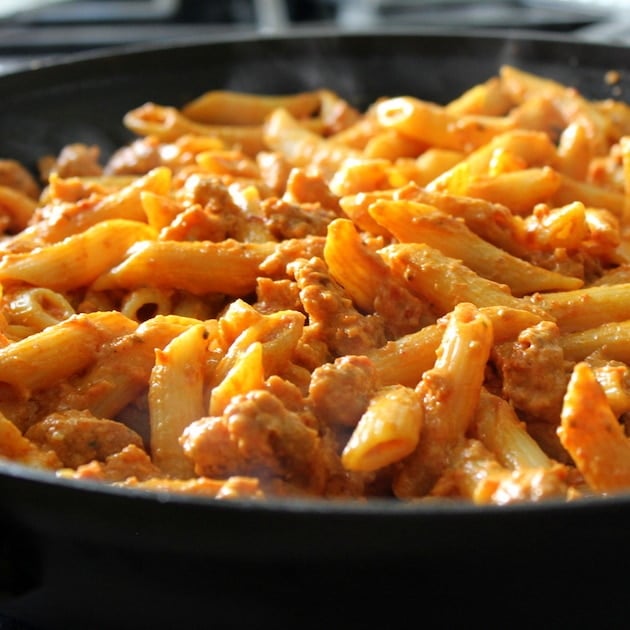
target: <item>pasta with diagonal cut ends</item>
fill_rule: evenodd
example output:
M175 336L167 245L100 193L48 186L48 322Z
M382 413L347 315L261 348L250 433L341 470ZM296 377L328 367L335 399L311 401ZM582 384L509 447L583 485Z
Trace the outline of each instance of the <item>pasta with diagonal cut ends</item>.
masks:
M508 401L495 394L491 394L487 389L482 388L474 422L474 431L480 441L496 456L498 461L505 467L514 470L533 468L550 468L551 460L532 436L528 433L526 425L519 417Z
M245 394L249 391L264 389L265 382L264 350L261 341L255 341L238 355L218 384L213 387L210 400L209 415L214 416L219 416L224 412L232 397Z
M265 149L261 126L245 125L214 125L197 122L184 116L177 108L159 105L154 103L147 103L129 112L124 117L124 123L132 131L140 135L152 135L164 141L171 142L190 134L219 138L228 146L237 146L250 155L254 155Z
M554 317L525 297L520 298L512 295L508 286L482 277L457 259L445 255L437 249L423 243L411 243L399 244L395 243L384 248L379 252L392 269L406 284L413 293L427 300L442 314L449 313L459 302L470 302L479 307L488 306L502 306L531 311L549 320Z
M416 98L404 96L384 100L376 105L376 115L381 126L395 128L400 132L430 145L448 149L461 150L468 152L488 143L493 137L513 127L513 123L509 118L484 115L466 114L459 116L452 115L445 107Z
M417 445L422 427L424 412L420 395L414 389L399 385L393 385L381 389L372 397L367 409L361 417L342 453L342 462L347 469L357 471L374 471L399 461L411 453Z
M443 336L444 321L440 320L437 324L425 326L416 332L410 333L389 341L385 345L368 352L368 356L374 365L378 380L383 385L403 384L414 388L420 380L423 373L434 366L436 352ZM493 306L480 309L492 322L495 345L516 338L521 331L541 321L540 317L533 312L509 307Z
M607 493L629 490L630 486L630 440L625 434L610 406L603 389L596 379L591 367L586 362L579 362L574 367L564 400L560 425L558 431L560 441L570 454L587 483L594 492Z
M6 186L0 185L0 221L5 222L8 230L12 232L18 232L27 226L35 211L38 204L33 198L21 191Z
M192 120L203 123L226 125L261 125L269 114L279 108L284 108L293 116L297 118L308 117L318 112L321 104L321 96L318 91L314 91L285 95L262 95L224 90L212 90L201 95L184 105L181 109L182 114Z
M459 193L470 197L479 198L495 203L499 203L511 208L514 214L521 215L527 215L531 213L537 204L544 203L551 200L561 203L562 198L559 194L563 181L563 177L548 165L540 168L535 167L490 175L484 175L470 176L460 188Z
M10 285L20 282L60 291L73 289L89 284L124 260L127 250L136 243L155 238L155 231L143 222L120 219L113 219L98 223L75 235L68 237L62 241L45 246L31 252L8 254L0 260L0 282Z
M331 139L325 138L301 125L286 109L276 109L267 119L263 127L263 138L268 148L281 152L290 163L295 166L301 166L314 165L330 171L336 170L345 160L353 158L360 158L362 154L357 150L346 146Z
M53 470L61 477L96 480L128 488L196 494L215 499L289 496L329 498L468 501L476 505L571 499L630 489L630 449L626 435L630 406L630 106L616 101L591 101L571 87L503 65L497 74L441 105L405 95L382 96L362 111L328 88L286 95L261 95L215 90L179 107L149 103L129 111L122 122L138 136L100 163L99 148L73 144L37 163L43 186L33 185L20 166L0 160L0 392L1 457ZM90 447L91 430L110 439L114 452ZM44 450L51 439L58 440L63 459Z
M93 362L100 348L107 340L135 331L137 324L117 312L97 312L88 314L76 314L61 322L23 339L14 342L0 349L0 383L6 383L12 386L24 397L28 397L32 391L47 388L82 370ZM63 362L58 359L64 357Z
M590 286L575 290L534 294L523 299L548 313L549 318L555 321L563 332L567 333L592 329L610 322L618 322L630 319L630 282L610 285Z
M117 265L104 269L101 276L94 279L93 286L97 290L125 289L130 290L148 286L166 289L177 287L196 295L215 292L238 296L246 294L254 290L259 272L259 266L275 249L274 242L258 243L244 243L233 240L227 240L216 243L207 241L171 241L139 240L129 250L126 258ZM2 264L0 260L0 279L2 279Z
M571 332L567 332L560 336L559 342L562 347L564 355L569 361L581 361L595 353L599 353L609 359L621 361L630 365L630 319L618 322L607 322L595 327L582 329Z
M136 321L144 321L158 315L167 315L173 312L172 301L172 291L159 289L152 287L144 287L131 291L121 300L120 311L126 316Z
M427 188L431 191L447 191L457 194L456 189L453 183L464 180L465 185L470 177L490 174L491 166L498 153L504 152L517 158L521 161L523 167L540 167L554 163L557 155L557 149L553 142L546 133L532 130L513 129L494 137L491 141L469 154L460 162L427 184Z
M448 466L452 451L465 437L467 431L473 420L485 375L485 370L493 342L492 322L472 304L460 302L449 315L445 330L436 354L437 358L433 367L424 373L416 388L422 399L424 418L417 447L402 463L394 478L393 487L396 496L406 498L422 496L428 493Z
M352 221L345 219L336 219L329 224L324 252L324 258L333 276L343 285L359 308L369 312L373 310L376 293L379 287L387 278L389 269L379 256L365 247Z
M377 201L370 206L369 211L373 218L391 232L401 243L420 242L440 250L445 255L461 261L468 267L485 278L509 286L513 295L521 296L538 291L578 289L583 286L583 280L539 267L512 255L484 240L471 231L463 222L429 205L406 200L394 201Z
M88 368L71 380L74 390L71 397L74 405L83 409L89 409L96 417L113 418L134 401L147 389L150 375L155 362L155 351L163 348L176 337L201 322L194 319L173 315L157 316L139 324L127 318L128 323L138 326L135 329L107 340L102 345L99 350L99 360L91 364Z
M261 343L263 354L263 365L265 378L282 370L287 367L302 333L305 321L305 317L302 313L290 310L278 311L263 317L240 333L227 350L217 365L214 377L214 384L218 385L239 360L240 356L249 349L252 344L257 342Z
M388 334L395 336L421 328L434 320L434 316L427 303L410 293L377 253L369 249L351 221L347 219L336 219L329 223L324 251L324 259L327 264L331 274L344 288L357 306L365 313L375 313L382 317L385 322Z
M141 198L143 193L150 192L166 196L172 183L171 170L165 167L157 167L114 191L91 194L87 199L69 205L61 204L52 204L52 215L45 220L35 221L12 238L12 246L32 248L34 244L50 244L61 241L70 236L84 232L88 228L110 220L125 220L146 223L146 214Z
M156 348L156 360L151 372L148 397L150 416L150 447L153 461L165 474L179 478L189 478L194 476L194 469L191 461L186 458L179 442L179 438L188 424L207 414L204 403L205 381L205 364L208 345L208 329L200 322L188 328L172 339L162 350Z

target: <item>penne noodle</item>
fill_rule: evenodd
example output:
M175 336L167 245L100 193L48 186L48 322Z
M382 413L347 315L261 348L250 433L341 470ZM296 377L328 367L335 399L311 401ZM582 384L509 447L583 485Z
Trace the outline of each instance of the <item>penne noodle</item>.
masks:
M0 281L8 284L20 282L48 288L54 291L64 291L88 285L122 261L128 249L138 241L142 242L155 236L155 232L144 223L122 219L112 219L95 224L82 232L55 243L25 253L7 254L0 259Z
M223 378L212 390L209 411L210 416L220 416L233 397L254 390L264 389L265 383L264 348L261 341L254 341L235 359Z
M290 113L283 109L276 109L267 119L263 127L263 136L266 146L271 149L282 153L291 165L298 166L311 165L322 168L325 173L329 173L342 165L345 160L360 157L360 152L330 139L323 138L318 134L302 126Z
M223 90L213 90L203 94L181 107L181 113L189 119L202 123L220 125L262 125L268 115L278 108L283 108L296 118L302 118L311 116L318 112L321 102L320 94L316 91L284 95L261 95Z
M200 323L191 319L170 315L154 317L138 325L130 320L126 320L137 327L108 341L99 350L99 361L72 379L73 393L72 398L76 408L87 409L98 417L110 418L114 417L135 400L147 389L151 371L155 363L155 351L164 347L173 339L189 328Z
M7 230L13 232L18 232L27 227L37 207L37 201L28 195L18 190L6 186L0 185L0 215L4 215L3 221L5 221Z
M608 493L630 489L630 442L609 405L605 393L595 378L591 368L585 362L578 362L574 368L564 401L561 422L558 433L561 442L573 458L576 466L593 491Z
M622 102L589 100L574 87L505 64L493 75L442 104L403 94L377 98L363 110L327 87L273 96L214 88L178 106L148 102L127 112L121 124L137 136L111 152L77 142L37 161L40 183L16 160L0 161L0 456L66 478L96 481L127 489L194 494L209 500L285 498L452 502L486 505L572 500L630 489L628 422L630 401L630 106Z
M166 289L179 288L196 295L214 292L238 296L246 295L255 289L259 265L275 250L274 243L242 243L235 241L224 241L220 243L198 241L190 242L138 240L128 253L128 257L118 265L103 271L102 275L93 281L94 290L107 290L121 288L130 290L145 287ZM2 261L0 261L0 280L2 277Z
M599 352L609 358L630 364L630 319L618 322L607 322L595 327L569 332L562 334L559 340L566 358L576 362L584 360L594 353Z
M475 419L475 433L480 441L494 454L501 465L512 470L518 470L530 468L547 468L551 467L551 461L540 446L528 432L525 423L520 420L512 406L504 399L487 391L482 389Z
M422 243L440 250L444 255L458 260L484 278L509 286L513 295L521 296L538 291L578 289L583 285L582 279L566 276L534 265L520 259L485 241L473 232L462 222L428 205L411 201L387 201L381 200L371 205L369 211L373 218L387 229L402 243Z
M156 349L156 360L149 379L148 399L150 415L150 448L154 463L168 476L178 478L189 478L194 476L193 464L184 454L179 439L185 428L193 421L205 415L204 398L204 368L208 343L208 332L204 325L200 323L189 327L175 337L162 349Z
M591 329L610 322L620 322L630 318L630 283L594 286L568 291L535 294L523 299L548 313L549 317L554 320L563 332L573 332Z
M34 391L49 387L84 369L93 362L100 347L107 341L135 330L136 324L118 312L98 312L89 314L78 314L28 337L10 344L0 349L0 382L10 385L21 397L26 398ZM64 357L64 361L59 361L60 356Z
M133 132L139 135L154 136L165 142L173 142L184 136L191 134L216 138L229 147L237 147L247 154L253 156L265 149L262 126L241 125L205 124L188 118L175 108L150 103L146 104L127 113L124 117L124 124Z
M469 114L454 116L441 106L412 97L397 97L380 102L376 107L377 120L384 128L392 128L414 139L437 147L468 152L488 143L493 137L510 129L513 125L509 119L503 117Z
M390 245L380 250L381 255L394 272L416 296L426 300L441 314L449 313L459 302L470 302L479 307L490 306L503 306L530 311L551 320L554 316L535 300L512 295L508 286L482 277L458 260L445 255L438 250L423 243L406 243Z
M396 496L409 498L423 495L430 491L448 465L452 450L463 441L474 416L479 399L487 362L493 342L492 322L473 305L461 302L450 313L438 351L434 367L424 373L416 389L423 400L424 418L417 448L402 463L394 478L393 487Z
M49 326L58 324L75 314L75 310L65 297L61 294L43 287L22 288L6 296L5 314L12 325L21 325L30 327L34 332L38 332Z
M342 453L342 463L348 470L369 472L394 464L413 452L417 445L422 427L424 413L421 398L415 390L401 385L393 385L379 390L370 401L367 409L360 419Z

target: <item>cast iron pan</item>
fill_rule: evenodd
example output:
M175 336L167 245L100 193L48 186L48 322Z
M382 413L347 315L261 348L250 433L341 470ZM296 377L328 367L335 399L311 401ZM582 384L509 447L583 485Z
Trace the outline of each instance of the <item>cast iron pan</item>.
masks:
M315 501L213 502L196 498L139 493L58 479L21 466L2 464L0 468L0 611L17 626L39 629L148 628L354 627L383 618L387 628L402 624L444 627L481 621L486 627L622 620L625 588L616 571L629 560L630 498L620 497L573 503L480 508L464 505L403 505L382 501L366 504ZM70 142L99 143L105 155L130 138L120 122L127 111L147 101L178 106L209 89L221 88L264 93L285 93L322 87L334 89L360 108L381 96L407 94L442 103L495 73L503 62L574 85L590 98L625 98L630 88L625 70L630 70L630 48L578 43L562 37L389 31L381 34L303 32L290 36L241 36L222 40L173 42L166 46L117 49L70 58L0 78L0 156L16 158L33 167L37 158ZM608 69L620 70L621 80L614 90L603 78Z

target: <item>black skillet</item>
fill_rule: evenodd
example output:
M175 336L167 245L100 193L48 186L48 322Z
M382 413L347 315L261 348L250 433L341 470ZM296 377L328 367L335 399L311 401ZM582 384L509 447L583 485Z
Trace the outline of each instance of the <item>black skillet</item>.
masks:
M621 623L625 615L625 577L616 577L629 561L630 498L622 497L572 503L483 508L464 505L304 502L214 502L195 498L138 493L61 480L20 466L1 464L0 469L0 612L21 627L63 630L101 628L272 628L359 627L385 618L385 627L454 627L479 621L487 627L560 626L583 622ZM40 154L55 153L68 142L99 143L105 154L130 139L121 122L125 112L147 101L178 106L209 89L221 88L266 93L285 93L327 86L362 108L380 96L408 94L443 103L494 74L503 62L573 85L590 98L624 98L629 91L630 49L574 42L565 37L392 31L378 34L305 32L290 36L245 36L84 54L0 78L0 157L13 157L32 167ZM604 80L607 70L620 70L621 81L613 87Z

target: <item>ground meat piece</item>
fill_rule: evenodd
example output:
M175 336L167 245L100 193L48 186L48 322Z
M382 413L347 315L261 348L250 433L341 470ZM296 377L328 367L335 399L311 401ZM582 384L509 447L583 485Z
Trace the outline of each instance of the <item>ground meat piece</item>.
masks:
M103 171L107 174L135 174L139 175L144 174L162 164L162 159L160 153L160 145L159 140L155 137L150 136L136 139L129 145L122 147L112 154Z
M523 331L515 342L509 342L496 346L493 356L502 377L503 396L510 401L516 409L533 418L558 424L564 396L570 376L572 363L565 360L562 348L558 342L560 332L556 324L548 321L543 321Z
M300 258L309 259L313 257L317 257L322 258L325 244L325 236L308 236L302 239L290 239L280 242L275 249L274 253L268 256L259 267L262 273L269 277L277 278L287 276L287 266L292 263L295 259Z
M313 174L309 173L304 169L294 168L291 172L286 187L286 192L283 198L290 203L305 204L318 204L322 207L332 211L339 217L343 214L339 202L339 197L331 191L329 186L325 179L318 173Z
M323 260L319 258L312 258L308 260L298 260L289 266L300 289L300 299L309 318L310 335L314 333L327 344L333 357L349 354L354 355L362 355L375 348L385 344L384 322L379 315L362 315L354 307L351 300L344 291L331 277Z
M280 197L284 193L289 176L293 167L281 153L275 152L262 151L257 154L256 159L260 173L261 178L275 196Z
M41 191L40 187L31 173L17 161L9 159L0 159L0 185L8 187L19 191L33 199L38 199Z
M428 325L435 323L437 319L436 315L432 312L429 304L411 293L406 287L394 282L385 282L378 287L374 301L374 312L381 316L385 323L386 335L388 339L397 339L404 335L415 332Z
M233 237L237 240L246 240L243 236L247 230L245 214L235 202L227 186L216 176L202 176L198 174L193 174L187 178L177 200L186 205L198 205L210 216L217 219L222 230L223 236L222 240Z
M226 239L225 223L220 216L206 210L195 204L177 215L170 225L163 228L160 232L159 236L160 240L189 241L206 241L219 242Z
M36 444L54 451L66 467L74 468L94 460L103 461L109 456L132 444L142 448L142 440L139 435L121 423L112 420L96 418L88 411L79 411L71 410L52 413L26 431L25 436Z
M317 416L322 422L350 427L354 427L366 409L377 387L377 377L375 368L372 362L366 356L345 356L337 359L333 362L321 366L313 371L309 392L309 396Z
M261 209L265 216L265 224L273 236L279 240L304 238L309 235L326 236L328 224L339 215L336 211L323 208L318 204L293 204L278 198L270 198L261 201Z
M47 469L56 469L61 468L63 464L54 451L40 447L24 436L22 434L16 425L0 414L0 458L6 458L10 460L30 466Z
M181 493L189 495L204 496L219 499L233 499L237 498L258 499L264 498L264 494L257 479L248 477L240 477L236 476L223 480L217 480L204 477L183 480L179 479L157 478L150 478L142 481L135 477L131 477L115 484L120 487L135 488L146 490Z
M254 305L257 311L267 314L283 310L301 310L301 303L299 299L299 288L295 282L287 279L275 280L267 278L261 277L257 279L257 286L256 288L257 300Z
M319 337L319 327L305 326L301 337L296 346L294 353L294 361L299 365L311 372L318 367L326 363L330 362L335 359L331 354L326 342Z
M79 143L74 143L64 147L54 162L49 167L49 173L54 172L63 178L78 176L98 176L102 174L103 169L99 162L100 154L100 150L98 146L89 146Z
M123 482L130 479L142 481L162 476L161 471L152 463L148 454L142 449L133 444L125 447L120 451L107 457L104 462L94 460L84 465L78 467L75 471L69 472L63 476L79 479L98 481L109 483Z
M471 499L478 504L488 504L503 505L527 502L538 502L550 499L566 500L569 490L569 469L561 464L555 463L548 467L531 467L518 470L512 470L502 467L482 443L476 440L468 440L452 453L449 467L431 490L431 496L436 496Z
M276 396L266 390L254 390L243 395L235 396L220 417L206 417L193 422L184 431L181 440L184 451L194 463L197 474L215 478L225 478L235 475L255 476L264 479L279 478L318 496L323 490L327 473L322 463L318 433L305 425L298 414L288 410Z
M304 423L310 426L316 425L311 420L309 406L300 389L292 383L277 375L272 375L265 381L265 388L275 397L282 402L285 408L302 416Z

